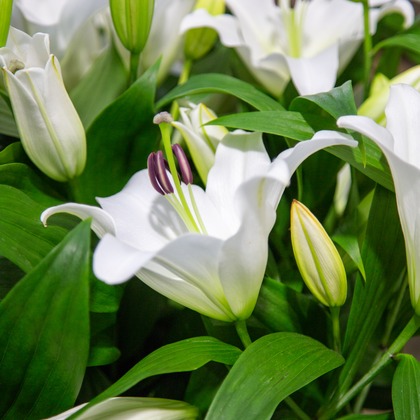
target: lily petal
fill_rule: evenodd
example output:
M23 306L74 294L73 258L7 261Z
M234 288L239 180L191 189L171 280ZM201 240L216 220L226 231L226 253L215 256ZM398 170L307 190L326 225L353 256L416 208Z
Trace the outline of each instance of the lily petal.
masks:
M93 206L75 203L67 203L64 204L48 208L41 215L41 221L46 227L48 219L54 214L65 213L71 214L78 217L83 220L88 218L92 218L92 223L91 227L98 237L102 237L107 233L116 234L116 227L113 219L107 212L100 208Z
M286 59L293 82L300 95L308 95L331 90L335 85L339 64L338 44L334 44L317 55L309 58L293 58L286 55Z

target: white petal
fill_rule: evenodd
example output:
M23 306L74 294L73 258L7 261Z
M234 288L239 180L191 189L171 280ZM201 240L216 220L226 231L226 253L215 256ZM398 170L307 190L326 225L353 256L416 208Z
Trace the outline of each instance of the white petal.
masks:
M241 35L238 23L234 16L226 15L220 15L216 16L210 15L205 9L198 9L184 18L181 25L180 30L181 33L185 33L189 29L205 27L211 28L218 32L222 44L228 47L237 47L245 44L245 41Z
M404 28L408 28L413 24L415 16L415 11L412 4L406 0L397 0L385 2L380 9L377 19L378 22L385 14L398 13L402 15L404 19Z
M237 131L225 136L217 148L214 167L209 172L206 192L210 199L223 215L227 217L228 223L237 223L236 218L236 211L233 204L233 198L236 191L242 183L256 176L265 174L269 171L270 159L263 145L261 133L248 133Z
M71 203L64 204L48 208L41 215L41 221L46 227L48 219L53 215L60 213L66 213L71 214L80 218L83 220L88 218L92 218L92 223L91 228L99 237L103 237L107 233L115 234L116 230L115 224L113 218L105 211L97 207L81 204Z
M294 58L286 56L287 64L288 64L292 80L300 95L308 95L331 90L335 85L339 64L338 45L335 44L313 57L307 58Z
M420 93L410 86L401 84L392 86L391 85L389 99L385 112L387 119L387 128L394 138L393 151L403 160L409 162L420 169L420 120L419 116L420 104Z
M282 164L282 160L286 163L289 170L290 176L294 173L298 166L307 158L314 153L325 148L336 145L343 145L353 147L357 146L357 142L348 135L337 132L324 130L316 133L311 140L303 141L299 143L294 147L283 152L273 161L273 167L272 171L274 171L277 165Z
M273 204L271 198L272 193L278 196L283 192L285 185L271 177L257 176L241 185L234 197L234 204L237 209L240 225L235 235L230 238L224 243L220 257L220 276L226 297L233 312L238 318L243 319L249 317L255 305L261 285L266 267L268 251L268 236L274 224L276 217L276 208Z
M343 128L353 130L362 134L370 138L374 141L380 146L383 146L390 150L393 150L393 138L389 131L375 122L369 118L364 116L342 116L337 121L337 126Z
M172 242L158 253L152 261L138 275L144 282L165 296L181 304L213 318L231 321L235 319L226 300L219 276L219 266L222 253L221 249L223 241L210 236L195 234L190 234ZM235 260L230 262L234 264Z
M140 250L147 251L155 251L163 247L171 240L188 232L188 231L178 215L166 199L154 190L150 182L147 170L143 170L133 175L122 191L110 197L102 198L96 198L103 209L113 217L116 227L117 236L126 243Z
M101 240L95 250L93 258L93 271L98 278L108 284L119 284L128 280L136 274L154 255L154 253L141 251L123 242L111 234L105 234Z

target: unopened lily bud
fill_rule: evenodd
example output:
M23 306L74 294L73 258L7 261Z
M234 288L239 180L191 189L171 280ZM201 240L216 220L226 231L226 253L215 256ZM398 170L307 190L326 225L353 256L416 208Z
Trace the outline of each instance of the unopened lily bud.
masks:
M20 63L12 62L2 68L5 83L10 99L23 148L34 164L49 177L57 181L68 181L81 174L85 166L86 158L86 141L84 128L64 86L58 61L52 54L44 67L25 67Z
M298 267L304 281L311 293L323 304L329 307L338 307L343 305L346 299L347 291L347 283L346 274L342 260L337 250L332 241L321 224L306 206L294 199L291 208L291 235L293 250Z
M148 38L152 22L154 7L154 0L110 0L110 8L114 26L120 40L126 49L133 53L139 54L143 49Z
M201 103L197 105L190 102L189 107L180 107L180 114L181 121L174 121L172 124L182 135L186 143L195 166L203 182L206 183L208 172L214 163L215 153L217 146L222 139L229 131L223 126L206 126L205 124L217 118L217 115L210 109Z
M186 34L184 52L186 58L193 60L197 60L199 59L209 52L216 42L218 35L214 29L202 27L202 28L190 29ZM195 10L201 9L205 9L209 14L214 16L223 14L225 11L225 0L198 0L195 7Z

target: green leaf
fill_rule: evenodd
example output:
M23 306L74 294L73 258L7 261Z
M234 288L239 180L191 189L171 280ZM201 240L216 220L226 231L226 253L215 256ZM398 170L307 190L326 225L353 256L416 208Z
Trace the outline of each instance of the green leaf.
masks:
M77 180L79 188L79 200L88 203L95 203L95 196L109 196L121 190L131 176L138 170L145 167L148 154L156 147L158 128L152 124L154 114L154 98L156 87L156 76L159 62L148 70L122 95L113 103L104 110L87 131L88 159L86 167L82 175Z
M397 356L398 361L398 365L393 378L392 385L392 398L394 410L394 415L396 420L415 420L420 418L420 364L413 355L406 354L401 354Z
M101 111L116 99L126 88L128 76L119 54L113 45L104 51L96 60L88 72L78 84L69 94L76 108L85 128L88 128Z
M278 135L297 140L305 140L313 137L314 131L300 113L288 111L261 111L259 112L249 112L224 116L211 121L206 125L221 125L230 128L236 128L251 131L256 131Z
M253 343L245 350L234 365L219 389L206 416L206 420L221 419L269 419L279 403L291 394L326 373L340 366L343 362L343 358L337 353L328 349L318 342L308 337L294 333L281 332L264 336Z
M23 149L20 141L15 141L17 142L12 143L3 149L0 153L0 164L5 164L24 161L24 160L28 161L28 159Z
M86 408L112 397L119 395L126 391L141 381L149 377L168 373L193 371L211 361L230 365L234 364L241 352L238 348L224 343L212 337L196 337L163 346L147 356L138 363L116 382L90 402ZM85 410L81 410L78 414L83 412Z
M372 54L376 54L381 48L398 47L416 53L420 54L420 34L408 33L404 34L396 35L378 43L372 50Z
M304 96L296 98L292 103L290 109L301 113L315 131L323 129L330 129L337 130L336 121L340 116L351 115L357 115L357 109L355 104L351 82L349 81L340 86L331 90L331 91L314 95ZM394 189L392 178L388 165L381 151L372 140L358 135L353 136L359 141L359 146L355 148L351 148L344 146L336 146L325 150L347 162L364 174L391 191L395 190Z
M7 41L10 24L12 11L13 0L0 0L0 47L4 47Z
M394 418L392 414L393 413L383 413L379 414L353 414L339 418L339 420L393 420Z
M346 358L346 362L340 375L340 381L342 389L347 389L356 375L361 363L365 357L368 346L378 326L383 319L383 315L398 284L398 280L405 265L404 243L394 194L377 185L370 210L366 234L362 246L362 258L366 276L366 282L359 275L357 279L343 345L343 354ZM383 322L382 328L386 328Z
M0 416L5 419L42 418L51 416L71 407L74 403L81 385L86 365L89 348L88 280L89 266L90 230L89 222L83 222L74 230L30 273L20 280L0 304L0 384L2 395L0 402Z
M332 237L334 242L335 242L346 252L356 265L365 281L366 276L362 258L358 241L357 237L353 235L341 234L337 234Z
M26 272L30 271L57 244L61 241L67 232L67 230L57 226L53 226L46 229L42 224L40 220L40 216L45 207L32 199L23 192L13 187L6 185L0 185L0 253Z
M264 111L275 110L284 110L280 103L269 96L263 93L250 84L247 83L230 76L219 74L201 74L192 77L184 84L176 87L160 100L157 104L157 108L161 108L169 104L175 100L187 96L198 94L220 93L234 96L249 104L258 110Z

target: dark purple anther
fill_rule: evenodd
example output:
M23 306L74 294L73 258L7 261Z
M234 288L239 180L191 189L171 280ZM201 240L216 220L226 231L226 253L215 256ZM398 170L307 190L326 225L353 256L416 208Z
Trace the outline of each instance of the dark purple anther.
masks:
M153 187L156 191L162 195L166 194L164 192L159 185L157 181L157 179L155 167L155 152L154 154L153 152L149 154L147 161L148 172L150 181Z
M157 192L162 195L169 194L174 192L173 188L166 171L167 169L167 163L163 157L161 150L156 153L151 153L148 158L147 162L149 178L152 185Z
M155 155L155 167L157 179L161 187L166 194L170 194L174 192L173 187L167 174L167 164L163 156L163 151L158 151Z
M179 168L181 173L182 181L186 184L192 184L193 182L193 175L187 158L182 148L179 144L176 144L172 146L172 150L178 162Z

